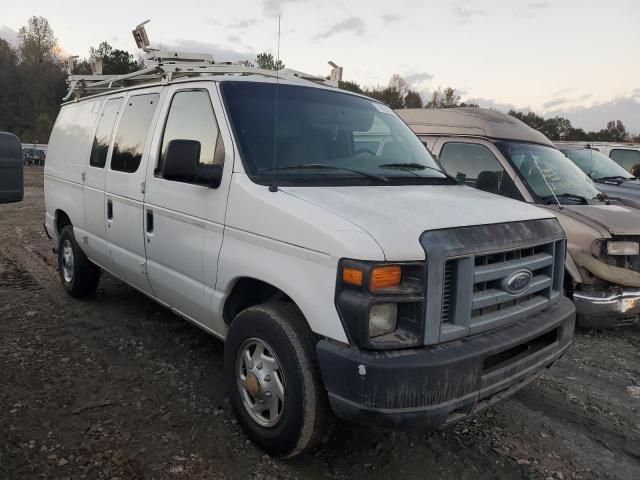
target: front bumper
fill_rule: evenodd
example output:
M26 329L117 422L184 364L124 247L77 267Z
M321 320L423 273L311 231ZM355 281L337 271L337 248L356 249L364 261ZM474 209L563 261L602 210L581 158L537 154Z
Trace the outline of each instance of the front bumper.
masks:
M394 428L436 429L481 410L512 394L539 376L565 352L571 343L575 321L575 310L571 301L562 297L546 309L532 316L493 331L435 346L395 351L365 351L323 340L317 344L318 359L332 409L338 417L363 424Z
M576 290L573 294L573 300L576 306L577 322L580 327L591 328L611 328L624 325L640 323L640 289L617 287L612 287L606 290L598 290L583 287Z

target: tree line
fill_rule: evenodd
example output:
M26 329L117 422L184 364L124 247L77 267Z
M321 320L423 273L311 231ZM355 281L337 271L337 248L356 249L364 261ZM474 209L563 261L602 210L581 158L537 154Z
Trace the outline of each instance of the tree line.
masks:
M0 38L0 131L9 131L19 136L24 143L46 143L58 112L61 99L66 92L67 60L63 57L52 29L45 18L33 16L18 32L18 45L14 47ZM451 87L435 89L427 100L398 74L394 74L386 86L366 87L352 81L343 81L338 85L342 89L362 94L381 101L393 109L408 108L434 108L477 107L476 104L463 102L455 89ZM569 120L561 117L545 118L532 112L520 112L512 110L508 113L540 131L552 140L609 141L629 141L640 142L640 135L631 135L620 120L611 121L601 130L587 132L580 128L574 128ZM143 67L143 61L124 50L115 49L106 41L90 49L89 57L76 60L73 70L75 74L92 74L92 65L101 60L103 74L124 74L133 72ZM265 52L257 55L254 62L246 61L244 65L253 65L267 69L277 70L285 68L284 62Z

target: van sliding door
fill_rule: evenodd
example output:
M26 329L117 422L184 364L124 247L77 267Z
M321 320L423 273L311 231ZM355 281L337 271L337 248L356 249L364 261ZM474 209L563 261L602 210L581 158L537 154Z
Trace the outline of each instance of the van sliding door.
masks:
M114 274L124 279L143 292L152 293L146 273L146 259L143 228L143 206L145 173L152 128L155 124L160 94L155 90L135 91L125 99L116 131L106 181L105 195L106 205L104 216L110 261L105 267Z

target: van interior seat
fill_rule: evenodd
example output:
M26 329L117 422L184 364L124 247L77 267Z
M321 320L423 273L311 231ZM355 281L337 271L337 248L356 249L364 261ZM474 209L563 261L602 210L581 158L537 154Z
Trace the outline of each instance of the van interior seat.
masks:
M478 175L476 182L476 188L490 193L499 194L500 188L500 180L502 176L503 171L481 171Z

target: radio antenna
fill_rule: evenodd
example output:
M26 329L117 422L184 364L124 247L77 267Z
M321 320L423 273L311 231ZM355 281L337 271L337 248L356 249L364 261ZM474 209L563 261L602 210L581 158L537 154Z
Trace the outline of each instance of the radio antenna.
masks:
M280 50L281 26L281 15L278 15L278 26L277 49L277 58L275 63L276 75L275 103L274 114L274 127L273 148L272 171L272 181L269 187L269 192L277 192L278 190L276 179L277 157L278 116L279 85Z

